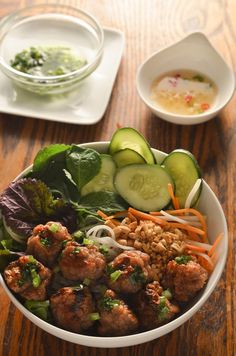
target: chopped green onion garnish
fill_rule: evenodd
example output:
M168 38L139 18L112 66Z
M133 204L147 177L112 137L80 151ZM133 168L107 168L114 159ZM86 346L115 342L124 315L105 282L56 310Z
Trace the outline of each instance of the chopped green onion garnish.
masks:
M36 288L40 285L41 281L41 279L39 275L36 271L36 270L32 268L30 271L31 272L32 284L34 288Z
M100 300L99 304L102 309L109 311L113 309L115 307L120 305L121 301L117 299L113 299L110 297L104 297Z
M77 240L79 243L82 243L84 236L85 235L84 232L83 232L79 230L72 234L73 239Z
M76 254L80 253L81 249L79 247L75 247L73 251L72 250L72 254Z
M179 256L175 258L175 262L178 264L186 264L190 261L192 260L191 256L187 255L181 255L183 256Z
M59 230L59 225L55 223L54 223L50 225L48 229L52 232L55 233L57 233Z
M167 289L162 292L162 296L163 296L169 300L172 299L172 294L170 290L168 289Z
M89 245L94 243L93 240L87 238L83 238L83 242L81 242L85 245Z
M47 237L40 237L40 242L43 246L48 247L50 247L52 244L51 240Z
M99 249L99 250L103 255L107 255L109 251L108 247L105 245L101 245Z
M119 278L122 273L122 271L121 270L117 270L115 271L110 274L110 278L112 282L114 282Z
M160 296L160 301L159 306L162 307L166 305L166 297L164 296Z
M95 312L96 313L90 313L89 316L91 320L95 321L100 319L100 317L99 313Z
M158 314L158 320L160 321L164 321L166 319L168 312L169 314L169 309L166 305L165 307L161 308Z

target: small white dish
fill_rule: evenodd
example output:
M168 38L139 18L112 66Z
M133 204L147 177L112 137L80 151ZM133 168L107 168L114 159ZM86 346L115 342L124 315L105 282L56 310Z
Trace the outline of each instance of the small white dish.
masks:
M214 48L204 34L199 32L196 32L189 35L180 41L151 55L139 68L137 74L137 89L141 98L154 114L167 121L177 124L187 125L198 124L209 120L218 114L221 109L230 101L235 89L235 76L233 72ZM214 105L206 112L196 115L184 115L174 114L166 111L152 101L150 96L151 92L151 85L154 79L167 72L180 69L192 70L203 74L210 78L216 85L218 90L216 99Z
M119 30L104 28L104 51L102 60L95 72L85 79L77 89L66 94L42 96L28 92L20 88L14 86L11 81L0 71L0 112L29 117L67 123L88 125L96 123L102 119L108 104L122 56L124 44L124 34Z

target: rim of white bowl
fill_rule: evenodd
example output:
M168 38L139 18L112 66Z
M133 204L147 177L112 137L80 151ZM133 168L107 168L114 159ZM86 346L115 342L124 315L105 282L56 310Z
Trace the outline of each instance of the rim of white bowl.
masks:
M84 335L71 332L58 327L39 318L24 307L8 288L1 274L0 275L0 282L10 299L21 312L27 318L34 324L43 330L51 334L64 340L85 346L104 348L117 348L138 345L161 337L176 329L187 321L200 309L210 296L215 288L223 272L225 265L228 252L228 232L226 220L223 210L215 194L207 183L203 179L203 184L213 197L216 204L222 216L224 232L224 238L223 242L224 250L223 254L217 264L220 262L220 265L211 282L211 286L200 296L200 299L182 314L175 319L157 328L142 332L130 335L114 337L107 337ZM93 148L97 147L104 151L108 146L110 141L101 141L99 142L93 142L80 144L80 146ZM32 165L30 165L17 176L14 180L22 178L32 167ZM155 155L161 158L168 154L153 148L152 149Z

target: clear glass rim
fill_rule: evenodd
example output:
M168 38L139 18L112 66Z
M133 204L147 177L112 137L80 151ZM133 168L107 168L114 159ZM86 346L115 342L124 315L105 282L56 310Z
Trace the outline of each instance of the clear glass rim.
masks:
M89 13L85 11L72 6L53 3L54 4L48 4L44 4L32 5L13 12L5 16L1 21L4 25L16 16L19 15L28 10L38 9L46 7L51 8L55 10L54 12L51 11L47 13L61 13L56 9L65 9L74 11L79 14L81 14L88 18L95 26L95 29L98 35L99 41L100 43L95 56L90 63L86 64L81 68L75 71L70 72L65 74L53 76L41 76L33 75L16 70L5 62L3 57L0 55L0 64L2 67L13 75L18 77L22 79L38 81L46 81L48 85L50 82L54 82L58 80L62 80L71 79L72 76L76 77L82 75L93 67L96 62L102 54L104 45L104 33L103 29L98 21L94 16ZM0 27L1 29L1 22Z

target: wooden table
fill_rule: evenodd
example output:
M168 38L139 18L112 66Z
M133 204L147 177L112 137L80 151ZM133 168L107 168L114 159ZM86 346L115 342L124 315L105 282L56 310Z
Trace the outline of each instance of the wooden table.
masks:
M234 219L236 214L235 199L236 167L235 163L236 131L236 98L235 96L217 118L206 123L194 126L179 126L167 123L151 114L138 97L135 86L136 71L140 63L150 54L196 30L203 31L229 64L235 68L236 62L236 0L102 0L98 1L88 0L64 0L65 3L83 8L95 14L103 25L120 29L124 32L126 41L123 57L109 104L103 119L94 126L78 126L4 114L0 114L0 192L4 189L17 174L32 162L34 156L40 148L51 143L79 143L104 140L109 140L118 123L123 126L131 126L141 131L147 138L153 147L167 152L180 147L191 150L198 160L203 172L204 177L219 198L227 218L229 230L229 250L227 264L221 279L208 301L194 317L176 330L161 338L142 345L120 349L100 349L84 347L66 342L48 334L32 324L14 306L0 286L0 356L82 355L123 356L134 355L138 356L167 355L232 356L236 354L236 264L235 259L236 247L234 236L236 232ZM0 0L0 16L21 6L32 4L31 0L13 0L9 2ZM39 118L41 108L35 108Z

